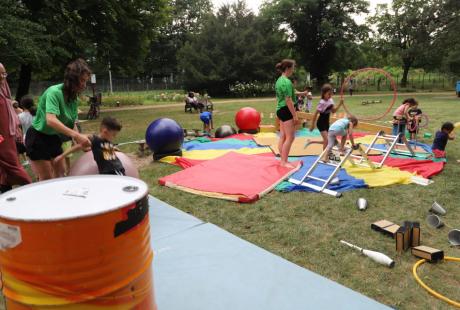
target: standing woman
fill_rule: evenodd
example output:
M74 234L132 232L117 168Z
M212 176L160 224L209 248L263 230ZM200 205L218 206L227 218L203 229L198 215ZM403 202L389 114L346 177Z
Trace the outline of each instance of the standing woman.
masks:
M16 145L16 141L23 141L22 132L19 128L20 122L17 114L14 109L10 89L6 80L7 74L4 67L0 62L0 137L3 137L2 141L0 144L0 194L11 189L13 185L23 185L31 183L31 179L19 162Z
M35 118L31 126L26 135L26 147L28 155L40 181L63 176L64 171L63 162L53 163L53 159L62 154L61 140L58 134L62 134L72 138L79 144L90 146L91 143L87 136L81 134L75 129L75 124L78 114L78 95L86 88L86 84L90 77L91 72L86 62L80 58L69 63L65 69L64 82L50 87L43 93L39 100Z
M285 59L276 65L277 72L281 74L276 83L275 86L277 101L277 116L280 121L280 135L278 147L281 157L280 165L284 167L293 168L295 167L288 162L288 158L291 146L295 137L295 126L298 122L297 114L294 107L294 103L296 99L294 88L290 79L289 78L293 73L295 69L295 61L290 59Z

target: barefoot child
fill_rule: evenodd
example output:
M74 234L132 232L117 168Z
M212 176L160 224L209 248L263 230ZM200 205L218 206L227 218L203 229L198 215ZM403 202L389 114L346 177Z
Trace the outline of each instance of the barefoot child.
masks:
M99 134L88 137L91 141L91 150L98 167L99 174L120 175L125 175L125 170L121 162L114 152L117 150L113 144L113 141L123 126L114 118L110 117L105 117L102 121L100 127ZM82 150L83 146L80 144L76 144L55 159L56 163L66 157L65 156L78 150Z
M454 140L454 135L451 133L453 133L454 127L453 123L449 122L445 122L442 126L440 131L437 131L433 142L432 149L435 158L444 158L446 157L446 153L445 148L447 144L448 140Z
M342 104L343 106L343 101L341 100L338 106L335 106L332 97L332 86L329 84L324 84L321 89L321 99L313 116L310 127L310 131L313 131L316 121L316 125L323 139L323 149L326 149L328 142L328 133L329 129L330 117L331 113L335 113L339 109Z

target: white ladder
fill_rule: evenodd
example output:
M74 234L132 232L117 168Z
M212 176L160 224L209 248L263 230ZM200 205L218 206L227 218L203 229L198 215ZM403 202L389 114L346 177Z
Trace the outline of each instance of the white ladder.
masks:
M334 153L339 151L337 147L334 146L329 154L329 158L334 157L331 161L324 162L320 159L326 154L327 149L322 152L317 158L311 167L307 171L303 177L299 180L292 178L291 177L288 181L292 183L310 188L318 192L322 192L333 196L339 198L342 194L338 192L328 189L327 187L339 171L345 161L349 160L349 158L353 151L352 147L345 147L345 154L342 158ZM332 173L325 179L313 176L313 172L315 171L319 164L321 164L334 167ZM308 179L316 180L324 184L321 186L316 185L305 182Z
M373 163L376 168L381 168L388 157L391 153L408 156L414 157L415 153L412 148L406 140L404 140L404 143L400 143L397 141L401 138L402 134L394 135L388 135L383 131L381 131L376 134L371 143L367 148L364 154L366 155L366 160L371 150L377 151L383 153L383 157L381 161L377 163ZM387 147L388 148L384 149L376 148L375 145L379 140L384 140ZM405 146L408 150L403 150L395 149L396 146ZM360 164L363 162L361 160Z

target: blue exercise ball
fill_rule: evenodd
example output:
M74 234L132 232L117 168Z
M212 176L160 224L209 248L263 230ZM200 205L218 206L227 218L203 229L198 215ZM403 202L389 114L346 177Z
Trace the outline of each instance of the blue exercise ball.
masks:
M153 153L154 159L159 159L166 156L175 155L182 155L181 149L184 139L184 132L182 127L175 121L171 119L167 118L161 118L152 122L147 128L145 138L146 142Z

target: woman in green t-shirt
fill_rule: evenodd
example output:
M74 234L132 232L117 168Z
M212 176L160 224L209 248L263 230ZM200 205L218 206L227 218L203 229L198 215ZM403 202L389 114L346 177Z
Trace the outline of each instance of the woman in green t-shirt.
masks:
M86 84L90 77L91 72L86 62L82 59L78 59L69 63L65 69L64 82L50 87L40 97L35 118L31 126L27 132L25 141L27 153L31 161L32 166L40 181L63 176L64 167L62 162L54 163L53 159L62 154L61 140L58 134L61 134L72 138L79 144L90 146L91 143L87 136L80 134L75 128L75 124L78 114L78 95L86 88Z
M298 120L294 105L296 93L289 77L292 75L295 69L295 61L290 59L285 59L276 65L276 69L281 75L276 82L275 86L277 101L277 116L280 121L280 135L278 147L281 157L280 165L285 167L294 168L294 166L288 162L288 157L290 149L295 137L295 127L298 122ZM299 94L305 94L306 96L306 92L298 93Z

